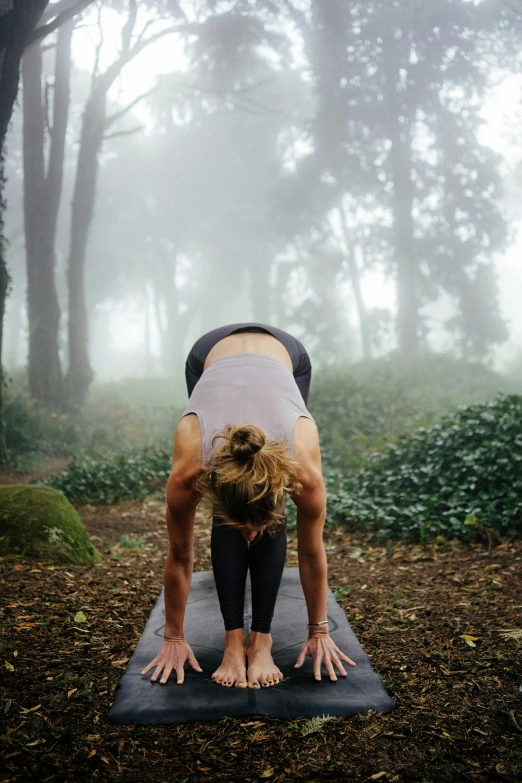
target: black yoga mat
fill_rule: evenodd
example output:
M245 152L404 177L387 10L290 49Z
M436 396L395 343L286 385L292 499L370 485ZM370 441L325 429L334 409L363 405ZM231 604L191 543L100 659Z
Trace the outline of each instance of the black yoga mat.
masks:
M372 668L370 662L349 625L345 615L329 589L327 607L331 636L342 651L356 663L356 668L345 664L348 676L332 683L324 672L322 682L314 680L312 659L308 657L300 669L293 669L299 651L307 635L307 612L297 569L286 568L279 591L272 628L274 660L285 676L279 685L259 689L224 687L212 682L211 675L222 661L224 630L212 572L194 572L185 618L185 634L203 671L198 674L186 663L184 685L177 685L174 672L165 685L149 682L153 669L144 678L139 673L156 655L163 639L164 615L163 592L159 597L127 668L118 686L109 717L113 722L123 724L168 724L218 720L224 717L263 715L276 718L312 717L325 715L348 716L371 709L384 713L392 710L394 703L385 691L381 678ZM249 586L247 582L245 605L245 627L249 627L251 616Z

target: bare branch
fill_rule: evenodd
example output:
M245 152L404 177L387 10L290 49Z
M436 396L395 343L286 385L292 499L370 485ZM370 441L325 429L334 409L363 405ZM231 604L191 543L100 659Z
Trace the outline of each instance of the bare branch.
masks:
M129 12L127 20L121 32L122 48L122 53L129 52L130 48L132 34L136 23L137 15L137 4L136 0L129 0Z
M95 59L92 73L92 77L91 92L94 85L94 82L98 74L100 56L104 41L103 28L101 23L102 7L101 2L98 6L98 15L97 22L99 33L99 42L96 48L95 53Z
M44 121L45 127L50 137L52 138L53 129L51 125L50 118L50 104L49 95L50 87L49 82L46 78L45 82L44 97Z
M147 21L142 30L139 34L137 38L135 43L139 43L143 38L146 32L149 28L152 25L157 21L161 21L158 19L151 19Z
M158 85L156 85L146 92L140 95L125 107L111 115L106 118L105 124L105 128L108 128L124 116L130 111L142 100L150 95L158 89Z
M206 87L200 85L194 84L177 82L169 80L168 83L164 82L169 86L179 87L191 91L207 92L209 93L221 95L241 95L249 92L254 89L273 80L271 76L258 82L240 89L236 88L226 89L222 89Z
M189 25L183 28L168 28L150 36L147 38L135 43L128 51L122 51L119 56L107 69L103 75L99 77L100 89L106 92L112 84L126 64L132 60L148 46L166 35L174 33L185 32L194 28L194 25Z
M83 11L95 1L93 0L79 0L75 4L56 16L52 21L47 24L36 28L28 39L27 46L37 41L41 40L51 33L67 21Z
M62 0L56 3L48 4L45 10L39 20L39 24L43 25L54 19L57 15L70 8L74 5L77 0Z
M145 127L144 125L140 125L131 129L124 131L115 132L111 134L106 135L103 137L104 141L117 137L122 136L127 136L142 131Z

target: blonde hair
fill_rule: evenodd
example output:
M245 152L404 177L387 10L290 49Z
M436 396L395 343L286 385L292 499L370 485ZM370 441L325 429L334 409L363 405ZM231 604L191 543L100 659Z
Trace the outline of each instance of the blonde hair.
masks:
M217 452L209 468L198 480L198 489L212 502L214 516L230 527L248 529L252 531L265 529L268 533L276 533L285 523L285 494L298 491L301 487L297 479L299 463L288 454L288 444L284 441L269 440L261 428L251 424L229 425L211 441L213 448L217 440L222 439L226 442Z

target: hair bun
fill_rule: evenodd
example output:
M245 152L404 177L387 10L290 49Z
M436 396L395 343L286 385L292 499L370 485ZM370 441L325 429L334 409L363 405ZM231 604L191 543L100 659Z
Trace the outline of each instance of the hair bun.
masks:
M231 455L238 463L244 464L256 455L266 443L266 438L264 432L258 427L254 425L245 425L236 428L230 435L230 451Z

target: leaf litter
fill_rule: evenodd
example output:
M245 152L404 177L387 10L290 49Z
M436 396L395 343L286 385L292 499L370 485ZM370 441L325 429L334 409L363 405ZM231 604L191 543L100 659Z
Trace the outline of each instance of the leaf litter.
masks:
M275 780L279 783L320 780L343 783L349 779L415 783L453 780L516 782L522 778L522 704L519 618L522 608L522 542L502 540L495 545L380 542L365 534L331 529L325 533L330 586L396 706L388 715L371 712L333 720L328 716L290 721L259 718L246 721L240 718L175 726L115 726L106 719L115 689L160 590L167 542L162 503L125 501L109 510L93 506L78 508L91 537L105 559L97 566L67 568L26 561L0 561L0 690L0 758L1 783L66 783L73 780L179 782ZM210 532L207 518L197 515L195 570L210 570ZM296 539L290 541L287 564L296 567ZM144 545L115 547L125 536Z

